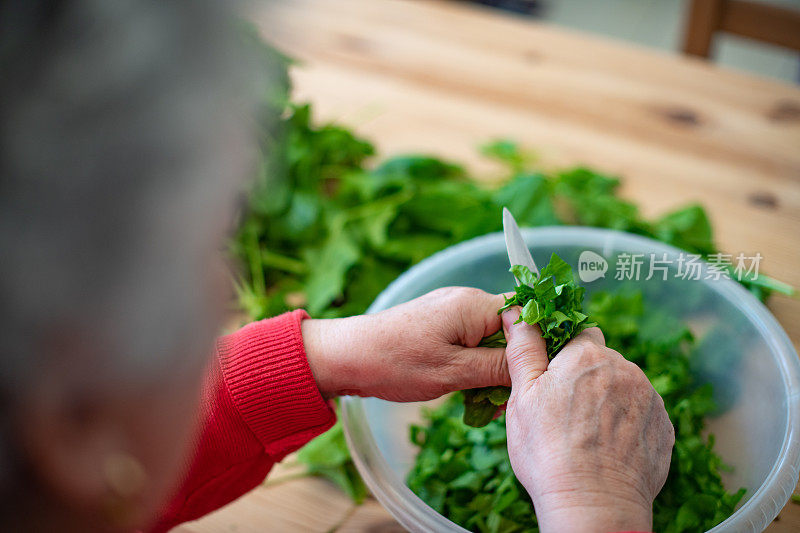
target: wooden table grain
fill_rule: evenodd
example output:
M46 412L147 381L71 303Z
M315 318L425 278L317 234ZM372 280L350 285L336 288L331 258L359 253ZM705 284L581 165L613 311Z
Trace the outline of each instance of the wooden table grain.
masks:
M294 0L256 7L252 16L269 38L301 63L293 69L295 100L313 102L319 120L337 120L376 142L380 153L429 152L466 162L477 176L491 176L498 169L478 156L476 146L491 138L509 137L536 151L545 169L582 163L624 177L622 195L635 201L649 217L689 202L701 202L709 211L720 247L728 252L761 252L763 269L779 279L800 287L800 89L786 84L720 68L703 61L669 54L450 2L398 0ZM343 494L321 479L295 478L297 466L279 465L264 485L220 511L176 529L182 532L325 532L338 525L341 532L387 532L403 530L375 500L355 509ZM800 344L800 301L776 296L769 305L797 348ZM767 531L774 533L800 532L800 506L790 503Z

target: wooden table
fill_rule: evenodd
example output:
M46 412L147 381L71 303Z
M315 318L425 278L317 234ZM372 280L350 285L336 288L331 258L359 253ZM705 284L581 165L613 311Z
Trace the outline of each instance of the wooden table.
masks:
M254 17L267 35L290 55L303 61L293 72L296 99L312 101L319 119L341 121L376 143L382 154L413 151L431 152L466 162L479 176L489 176L498 169L478 157L475 147L491 138L508 137L536 150L546 168L583 163L624 177L623 195L637 202L649 217L694 200L708 207L720 247L729 252L762 252L765 272L800 287L800 91L797 87L715 67L708 63L515 18L458 3L402 0L334 0L319 2L293 0L256 10ZM218 512L178 529L183 532L277 532L326 531L338 523L341 531L389 532L403 529L374 500L354 509L347 498L322 479L291 479L297 467L279 466L265 485ZM796 345L800 345L800 301L775 296L769 305ZM800 506L789 504L767 531L775 533L800 530ZM291 481L273 484L286 475Z

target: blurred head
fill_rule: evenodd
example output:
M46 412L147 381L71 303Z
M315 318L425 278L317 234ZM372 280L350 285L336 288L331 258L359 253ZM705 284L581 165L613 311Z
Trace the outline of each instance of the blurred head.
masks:
M0 3L0 402L0 530L27 529L68 530L124 530L145 525L175 486L194 427L201 381L224 308L224 279L220 280L221 242L232 216L232 194L240 187L251 162L246 121L250 100L240 33L224 2L198 0L153 2L126 0L13 0Z

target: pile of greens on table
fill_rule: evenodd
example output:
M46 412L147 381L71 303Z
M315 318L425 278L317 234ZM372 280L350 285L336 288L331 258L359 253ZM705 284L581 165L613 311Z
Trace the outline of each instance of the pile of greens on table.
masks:
M699 205L686 206L654 220L645 219L633 204L617 196L619 180L588 168L573 168L555 172L536 171L531 157L506 140L484 146L483 154L507 164L510 174L500 187L488 187L473 180L462 166L435 157L411 155L378 160L373 145L338 125L313 125L310 106L290 103L288 77L283 76L279 91L272 91L264 98L262 161L230 249L241 266L235 285L241 307L253 321L302 306L314 317L340 317L361 313L396 276L431 254L453 244L501 228L500 207L507 206L521 226L575 224L615 229L650 237L706 257L716 252L707 215ZM654 528L659 531L702 531L729 516L743 493L727 494L720 480L721 460L713 451L713 438L701 436L705 417L714 407L709 386L698 386L689 370L689 356L696 342L685 325L663 320L658 328L647 325L659 318L657 310L646 310L640 293L594 293L581 315L601 325L609 345L642 367L664 400L677 434L669 478L654 507ZM463 424L463 399L459 394L427 414L427 426L412 428L411 440L421 448L407 483L423 500L455 522L475 531L535 531L536 523L531 502L511 471L507 454L504 421L500 416L479 429ZM311 472L331 478L357 502L368 494L353 465L338 426L305 447L298 456ZM763 301L774 290L789 290L764 275L746 280L742 284ZM264 49L267 63L281 62L272 51ZM280 128L267 118L281 113Z

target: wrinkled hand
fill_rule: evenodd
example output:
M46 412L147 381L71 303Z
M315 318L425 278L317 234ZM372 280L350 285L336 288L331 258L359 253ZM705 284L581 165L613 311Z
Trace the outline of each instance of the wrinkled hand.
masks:
M393 401L420 401L432 399L451 391L491 385L510 385L509 377L503 348L477 348L481 339L498 331L502 322L496 311L505 303L502 295L492 295L478 289L451 287L436 290L413 300L376 314L324 320L307 319L302 322L302 335L311 370L323 395L328 398L338 395L374 396Z
M549 364L538 328L524 323L513 324L519 315L519 307L504 312L503 323L508 344L506 353L512 382L512 392L507 408L508 447L513 470L533 499L541 531L602 532L630 530L650 531L652 526L652 502L666 481L675 434L661 399L639 368L605 345L603 336L599 328L590 328L568 343Z

